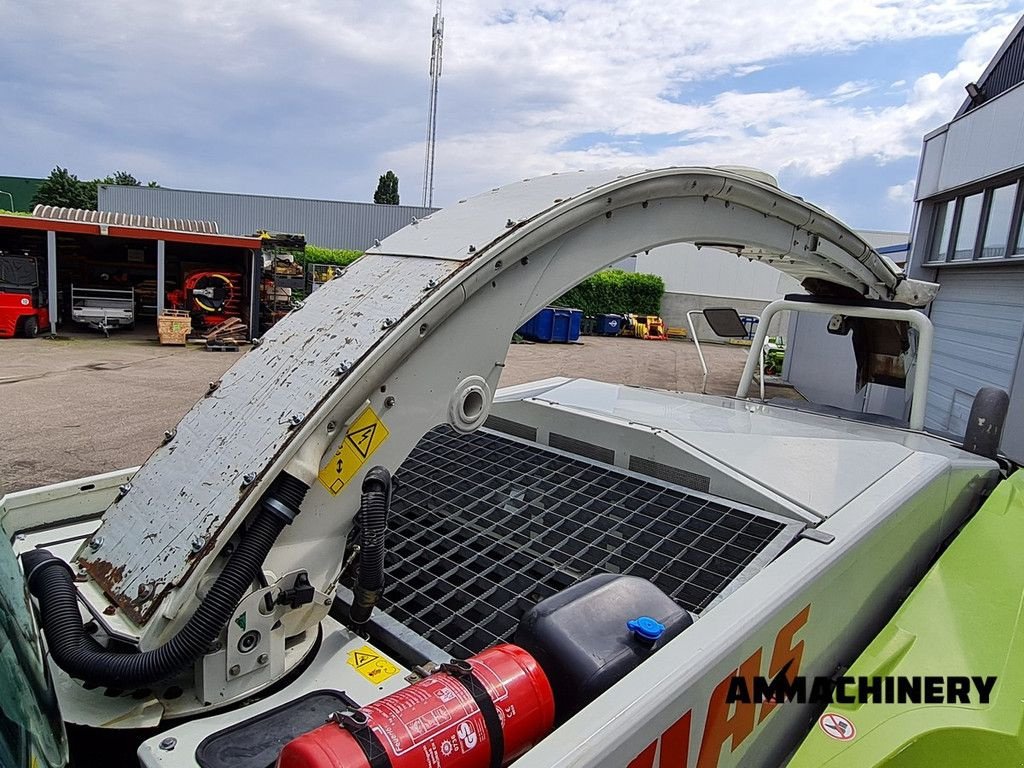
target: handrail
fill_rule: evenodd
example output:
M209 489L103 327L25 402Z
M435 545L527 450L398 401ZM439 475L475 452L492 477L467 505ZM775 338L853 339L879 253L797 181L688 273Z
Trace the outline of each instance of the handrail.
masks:
M763 310L736 392L737 398L747 398L750 381L757 363L756 355L763 354L763 347L770 322L781 311L791 311L830 315L838 314L848 316L906 321L917 329L919 337L909 425L912 430L923 430L931 362L934 331L931 320L919 310L842 305L788 300L782 299L771 303Z

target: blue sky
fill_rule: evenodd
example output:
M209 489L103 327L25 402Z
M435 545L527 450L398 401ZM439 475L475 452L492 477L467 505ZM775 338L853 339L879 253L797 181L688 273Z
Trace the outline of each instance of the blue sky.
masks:
M905 230L910 226L912 189L922 135L950 119L964 98L964 85L977 77L1024 9L1024 0L751 0L736 13L704 0L541 0L445 0L445 59L440 94L435 204L444 205L507 181L576 168L736 164L760 167L778 176L781 185L862 228ZM88 179L122 168L172 187L359 200L370 200L378 175L390 167L399 175L403 203L420 203L433 0L393 0L376 4L346 0L167 0L159 4L111 0L90 7L62 0L0 1L0 132L0 174L43 176L57 163Z

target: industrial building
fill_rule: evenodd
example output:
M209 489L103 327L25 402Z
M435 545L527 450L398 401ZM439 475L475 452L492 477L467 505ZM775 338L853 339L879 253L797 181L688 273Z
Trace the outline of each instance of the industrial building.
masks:
M34 216L0 215L0 253L23 258L35 266L39 285L25 285L29 299L48 309L49 333L56 333L58 321L70 328L76 291L98 291L109 297L126 296L131 315L130 326L137 321L155 325L157 315L164 311L169 291L181 289L187 275L198 270L214 271L233 287L220 301L248 325L251 335L255 337L258 320L258 285L263 267L260 238L220 234L214 223L191 220L167 219L38 206Z
M1024 461L1024 230L1020 223L1024 201L1024 122L1024 18L1020 20L977 81L966 86L968 96L951 121L925 136L915 196L917 202L909 276L939 282L941 288L929 311L936 334L925 427L929 430L963 436L973 398L981 386L994 386L1010 392L1010 410L1003 434L1002 450L1015 461Z
M328 248L365 250L381 239L437 209L424 207L324 200L130 186L100 185L98 191L98 210L179 219L216 221L222 234L249 235L262 230L303 234L309 244Z

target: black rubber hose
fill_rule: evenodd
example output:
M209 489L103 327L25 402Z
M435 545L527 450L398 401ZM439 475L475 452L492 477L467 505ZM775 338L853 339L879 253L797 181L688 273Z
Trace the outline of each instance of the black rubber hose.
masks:
M58 666L72 676L96 685L126 690L149 686L179 672L202 655L217 638L245 593L259 574L262 564L281 531L297 514L308 486L295 478L282 474L262 500L262 507L196 611L174 636L161 647L138 653L118 653L102 648L84 630L77 602L77 592L69 565L45 550L33 550L23 554L22 559L30 591L39 601L40 618L51 655Z
M371 469L364 478L359 516L360 531L359 535L360 553L353 593L354 597L349 615L351 624L358 629L367 622L383 590L384 582L385 541L391 497L391 475L385 468L379 466Z

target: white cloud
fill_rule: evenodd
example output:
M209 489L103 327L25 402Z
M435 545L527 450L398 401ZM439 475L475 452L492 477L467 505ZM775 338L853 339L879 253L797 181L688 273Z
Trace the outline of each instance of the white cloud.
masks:
M512 179L582 167L738 163L820 178L857 159L885 163L916 156L922 134L951 117L964 96L963 85L978 75L1021 11L1021 0L832 0L744 3L743 13L729 13L701 0L564 0L560 3L517 0L447 0L444 72L441 80L436 200L443 204ZM0 152L0 171L38 175L59 162L88 177L121 167L174 186L367 200L381 171L392 166L402 179L403 202L418 202L426 116L431 0L264 2L237 0L168 0L160 5L114 0L88 7L66 0L39 0L7 12L0 33L0 132L20 139ZM943 36L967 37L950 71L922 71L893 102L872 103L876 83L839 77L818 92L781 81L775 89L745 90L742 78L788 61L827 69L830 56L876 44ZM725 92L708 91L722 77Z
M846 101L869 93L877 87L868 81L847 81L836 87L830 94L835 102L842 101Z
M898 205L904 206L908 206L912 204L916 181L912 179L904 183L897 185L889 186L886 191L886 196L888 200Z

